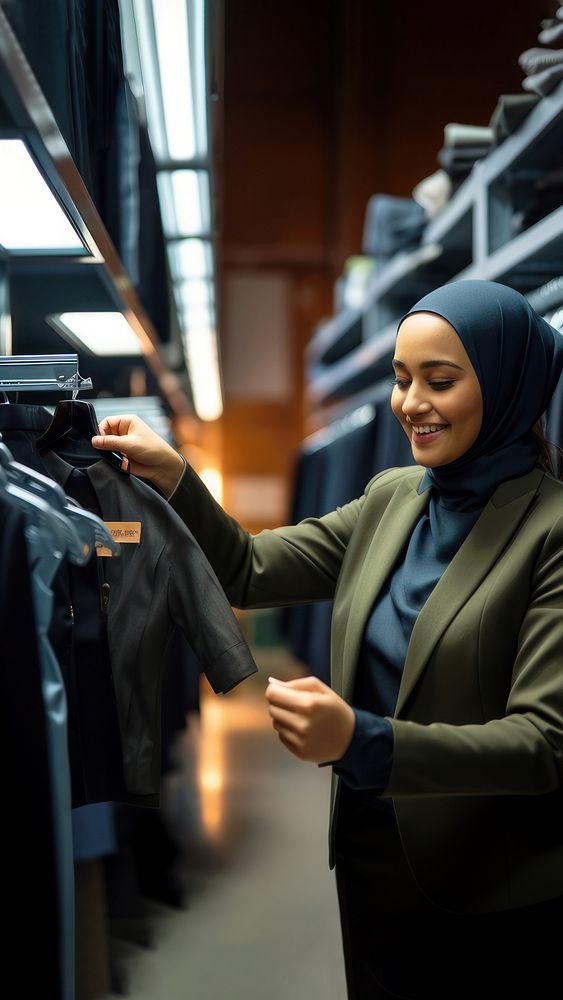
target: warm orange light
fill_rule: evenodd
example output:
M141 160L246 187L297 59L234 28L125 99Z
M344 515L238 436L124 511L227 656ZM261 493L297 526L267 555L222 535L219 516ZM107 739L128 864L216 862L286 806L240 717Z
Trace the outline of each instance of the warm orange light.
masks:
M203 481L214 498L219 504L223 504L223 477L220 471L216 468L209 466L202 468L199 473L200 477Z
M220 833L223 820L224 754L224 738L223 715L220 704L213 700L204 700L201 708L202 716L198 778L200 794L203 828L208 837L215 837Z
M233 780L233 774L228 772L229 762L232 758L231 748L239 733L271 729L271 722L263 696L240 698L235 697L221 698L214 695L205 680L202 684L201 713L201 724L199 732L199 760L197 775L203 832L208 838L217 840L223 835L226 824L225 809L225 791Z

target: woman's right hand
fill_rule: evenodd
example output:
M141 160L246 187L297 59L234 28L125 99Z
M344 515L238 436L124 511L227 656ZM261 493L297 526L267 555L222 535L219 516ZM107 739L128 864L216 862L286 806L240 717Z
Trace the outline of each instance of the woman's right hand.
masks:
M122 452L129 460L132 473L155 483L166 496L170 496L179 481L184 468L184 462L180 455L142 420L134 415L119 415L105 418L99 426L100 433L92 438L92 444L96 449Z

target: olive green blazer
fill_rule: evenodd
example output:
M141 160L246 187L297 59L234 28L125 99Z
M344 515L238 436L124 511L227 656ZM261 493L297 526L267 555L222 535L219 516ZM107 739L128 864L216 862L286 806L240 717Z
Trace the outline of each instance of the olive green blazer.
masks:
M460 913L517 907L563 894L563 484L536 467L528 475L505 482L497 489L420 612L410 640L394 718L390 719L394 734L393 767L384 795L392 798L406 855L419 886L434 903ZM363 496L321 518L251 536L217 505L189 466L170 501L199 541L234 606L252 608L333 599L331 670L333 688L350 702L364 628L371 608L401 550L428 503L429 492L417 493L423 471L420 467L387 470L370 481ZM334 859L334 825L338 807L339 779L333 779L331 808L331 865Z

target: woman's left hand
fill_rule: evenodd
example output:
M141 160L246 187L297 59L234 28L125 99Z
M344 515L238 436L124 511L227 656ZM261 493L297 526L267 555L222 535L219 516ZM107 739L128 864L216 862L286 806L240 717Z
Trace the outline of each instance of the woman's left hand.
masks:
M328 762L339 759L348 748L354 731L355 719L353 709L329 687L317 678L310 676L286 682L270 677L266 693L274 728L285 747L302 760L318 763Z

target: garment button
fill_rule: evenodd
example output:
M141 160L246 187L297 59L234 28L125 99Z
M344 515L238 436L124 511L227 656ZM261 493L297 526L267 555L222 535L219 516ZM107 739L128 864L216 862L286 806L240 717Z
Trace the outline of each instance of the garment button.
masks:
M102 584L101 593L102 591L102 608L105 612L108 609L110 601L110 584L106 582Z

